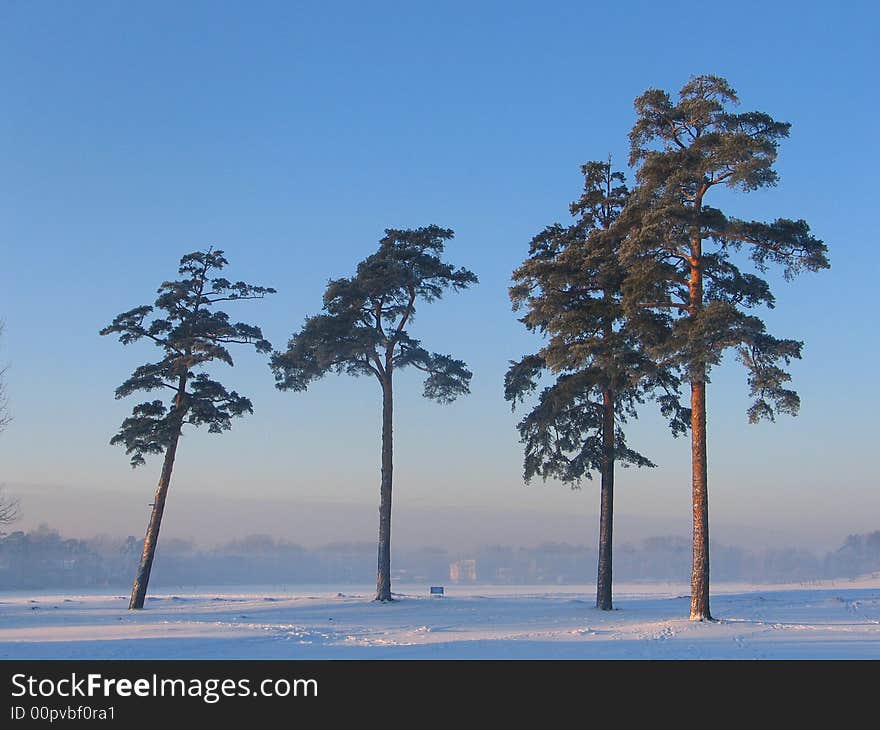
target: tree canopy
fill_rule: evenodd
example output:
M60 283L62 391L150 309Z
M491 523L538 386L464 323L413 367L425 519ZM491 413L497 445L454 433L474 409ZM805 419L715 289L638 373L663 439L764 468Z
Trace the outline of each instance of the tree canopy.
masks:
M826 244L812 236L807 222L801 219L778 218L771 222L741 220L705 203L708 193L717 186L748 191L777 184L776 160L779 140L788 136L790 125L761 112L732 112L740 100L723 77L696 76L683 86L675 103L667 92L651 88L635 100L637 118L630 135L630 163L637 166L638 185L623 223L629 230L620 253L627 270L624 304L637 320L638 311L651 310L668 320L671 336L655 341L654 353L659 360L681 367L686 374L703 373L719 362L726 348L735 348L748 373L748 382L753 401L748 414L750 420L773 419L776 413L796 413L800 402L797 393L787 386L791 376L782 367L801 355L803 342L771 336L760 318L747 312L762 305L772 309L776 303L768 282L760 276L772 264L780 265L786 280L801 272L829 268ZM751 260L755 273L742 270L745 255Z
M159 347L163 354L161 359L140 366L115 391L116 398L121 399L138 392L164 391L172 394L171 404L157 398L137 404L110 443L124 446L133 467L144 464L146 455L163 453L182 424L207 427L210 432L219 433L230 428L232 418L253 412L251 401L212 378L203 368L216 361L232 366L233 359L228 346L234 344L252 345L258 352L270 352L271 346L257 326L231 320L227 313L216 308L219 303L261 298L276 291L272 288L230 281L210 274L228 265L222 250L192 252L182 257L179 268L180 279L161 283L155 304L139 306L118 315L111 324L101 330L100 335L118 334L119 341L126 345L145 339Z
M323 299L323 313L307 318L301 330L291 338L285 351L272 353L271 364L279 390L303 391L313 381L331 372L360 376L373 375L383 384L394 370L411 366L425 373L424 396L439 402L449 402L468 391L472 374L461 360L429 351L408 332L415 318L417 301L431 302L442 297L446 289L461 290L477 282L476 275L464 268L456 268L440 259L446 241L453 237L453 231L433 225L411 230L386 229L377 251L359 263L354 277L329 280Z
M623 172L613 171L610 162L593 161L583 165L584 193L569 208L576 221L567 227L555 222L533 237L527 259L514 273L510 296L515 310L526 309L520 320L528 329L546 337L544 347L512 364L505 377L505 397L515 405L540 387L544 374L556 375L556 381L541 390L537 403L517 425L525 447L524 477L558 478L575 486L603 468L603 392L614 394L614 459L624 465L653 466L651 461L627 445L622 425L649 393L655 396L675 433L684 431L689 413L678 404L678 380L669 368L659 367L646 355L625 318L621 298L625 273L617 256L623 229L616 224L629 196Z

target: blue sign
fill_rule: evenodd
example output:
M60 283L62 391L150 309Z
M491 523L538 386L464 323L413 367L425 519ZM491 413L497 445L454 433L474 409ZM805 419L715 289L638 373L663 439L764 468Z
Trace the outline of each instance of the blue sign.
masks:
M444 595L444 586L430 586L430 595Z

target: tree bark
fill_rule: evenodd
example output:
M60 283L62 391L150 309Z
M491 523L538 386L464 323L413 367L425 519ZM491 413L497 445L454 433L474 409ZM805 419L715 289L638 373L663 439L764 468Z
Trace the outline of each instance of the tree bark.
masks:
M129 610L135 610L143 608L165 505L181 429L179 424L176 431L166 450L162 469L154 499L153 506L145 537L142 555L132 588Z
M690 619L696 621L711 620L709 588L709 532L707 476L706 423L706 369L705 362L692 363L690 375L691 395L692 481L693 552ZM696 316L703 308L702 240L698 229L692 239L689 290L690 304L689 309L691 316ZM701 209L701 197L697 197L696 209Z
M705 379L691 378L692 436L692 498L693 520L693 567L691 587L691 599L690 620L712 620L709 598L709 533L707 475Z
M392 435L393 417L393 401L392 378L390 368L388 368L383 384L382 443L382 456L379 517L377 586L376 601L393 601L391 591L390 552L391 542L392 486L393 454L393 439Z
M597 594L596 607L602 610L612 610L612 557L613 523L614 455L615 440L614 435L614 394L606 388L603 392L603 448L601 482L600 522L598 560Z

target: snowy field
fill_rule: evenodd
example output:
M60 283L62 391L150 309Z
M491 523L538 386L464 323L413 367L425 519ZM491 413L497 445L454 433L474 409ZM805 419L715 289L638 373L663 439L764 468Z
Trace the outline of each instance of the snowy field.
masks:
M390 605L373 603L368 589L327 592L326 586L313 590L281 588L161 591L150 595L144 612L127 612L128 597L120 594L42 594L0 593L0 659L160 659L852 659L880 659L880 577L790 586L717 585L713 587L714 624L688 622L688 586L663 584L616 585L616 611L603 613L594 608L592 589L586 586L531 587L471 586L448 587L446 597L428 597L426 586L397 586L399 600Z

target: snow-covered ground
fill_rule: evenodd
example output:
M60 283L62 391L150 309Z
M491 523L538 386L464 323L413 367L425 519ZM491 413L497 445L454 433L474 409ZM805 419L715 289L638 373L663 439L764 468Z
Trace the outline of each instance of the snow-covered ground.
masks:
M497 659L880 659L880 576L802 586L714 585L713 590L714 623L688 622L688 586L663 584L616 585L616 611L603 613L595 609L589 586L534 587L462 586L448 588L443 598L427 596L427 586L394 586L400 599L392 604L373 603L368 589L337 592L279 589L161 592L149 596L146 611L127 612L127 596L116 594L40 594L0 593L0 659L266 658L271 659Z

